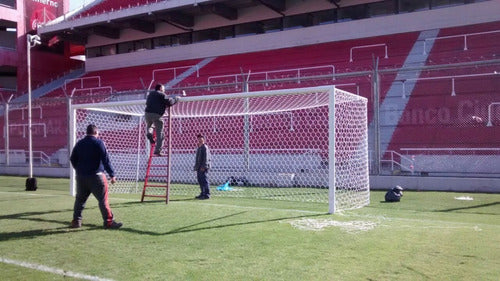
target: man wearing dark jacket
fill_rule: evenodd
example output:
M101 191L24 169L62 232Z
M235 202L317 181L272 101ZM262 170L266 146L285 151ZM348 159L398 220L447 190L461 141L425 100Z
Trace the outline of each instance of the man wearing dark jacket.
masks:
M194 169L197 173L197 180L200 186L200 191L201 189L200 195L195 198L197 199L203 200L210 198L210 192L209 183L207 178L207 174L211 164L211 156L210 151L208 147L205 143L205 137L200 134L197 136L198 142L198 147L196 152L196 156Z
M152 125L154 124L155 129L156 133L156 142L155 147L154 154L161 157L161 150L163 142L164 136L163 128L164 124L161 119L165 112L167 107L172 106L178 102L179 98L178 96L172 97L167 96L164 92L165 90L164 86L158 83L155 87L155 91L150 92L147 97L146 102L145 117L147 134L146 135L151 144L155 143L153 136L153 130Z
M71 153L70 160L73 167L76 171L77 193L75 198L73 220L71 224L72 229L81 227L82 221L82 213L89 195L92 193L99 203L99 207L102 215L104 228L109 229L119 229L123 224L113 220L113 214L110 208L108 200L108 184L104 171L108 172L112 185L116 182L114 170L112 166L105 146L102 140L98 139L98 130L96 126L91 124L87 128L85 137L77 142Z

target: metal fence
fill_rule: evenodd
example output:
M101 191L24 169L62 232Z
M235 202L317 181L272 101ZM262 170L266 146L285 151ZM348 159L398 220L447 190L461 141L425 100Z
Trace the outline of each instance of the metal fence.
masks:
M370 170L371 175L414 175L433 176L500 177L500 95L500 60L484 60L486 61L411 67L407 66L387 68L374 67L347 72L339 72L333 67L315 68L310 72L299 69L267 72L263 75L241 74L232 74L217 77L196 85L180 83L166 91L171 94L177 94L183 90L189 95L204 95L250 91L330 85L368 98L369 106L368 118L369 122ZM73 96L63 97L42 97L32 101L32 128L34 159L33 164L39 166L68 167L68 107L70 103L83 103L145 98L146 94L142 89L116 93L111 87L100 86L86 89L65 90ZM4 99L0 107L2 134L0 138L0 166L28 166L27 152L28 148L27 102Z

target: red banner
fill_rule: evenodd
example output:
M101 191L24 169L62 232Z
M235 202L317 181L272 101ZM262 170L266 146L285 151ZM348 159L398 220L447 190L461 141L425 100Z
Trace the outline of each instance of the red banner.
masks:
M25 13L27 21L27 31L36 30L38 26L48 22L64 14L64 0L25 0Z

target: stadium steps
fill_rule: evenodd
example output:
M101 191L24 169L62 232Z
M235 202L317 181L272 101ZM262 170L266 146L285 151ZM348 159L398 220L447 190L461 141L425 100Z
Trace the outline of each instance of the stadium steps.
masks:
M379 120L380 128L380 149L383 155L387 150L392 138L398 126L399 121L404 113L410 98L402 98L402 84L397 82L407 79L415 79L420 77L421 71L412 71L410 72L399 72L396 76L395 80L390 87L380 105L380 115L385 117ZM402 67L412 67L425 65L428 55L422 52L424 39L434 37L438 34L439 30L431 30L427 31L423 31L413 46ZM405 83L405 91L410 97L417 81ZM374 143L373 135L370 135L369 139L369 143ZM375 125L373 121L369 124L369 128L374 128ZM428 48L432 49L431 43L428 43ZM386 117L391 116L391 118Z
M57 89L61 89L64 84L66 80L71 79L82 77L85 73L84 67L79 69L75 70L66 75L56 79L36 89L32 90L32 99L40 98L48 94ZM28 102L28 95L27 93L15 99L11 103L19 103Z
M166 88L172 88L176 85L180 84L181 83L189 77L198 72L204 67L215 59L216 58L205 58L199 62L194 66L185 71L165 84Z

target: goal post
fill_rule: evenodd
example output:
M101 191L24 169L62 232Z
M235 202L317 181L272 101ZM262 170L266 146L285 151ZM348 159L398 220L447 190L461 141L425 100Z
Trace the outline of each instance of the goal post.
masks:
M195 196L200 192L193 169L198 134L204 134L212 155L212 166L209 173L212 197L240 197L307 202L329 203L329 213L362 207L369 204L367 99L328 85L316 87L184 97L171 109L171 154L155 161L171 161L170 196ZM93 123L100 129L100 136L105 142L119 182L109 187L111 193L141 193L149 151L149 143L146 138L143 117L146 100L134 100L91 104L75 104L70 107L70 148L83 136L87 125ZM74 194L74 174L72 170L71 177L71 194ZM149 192L165 193L161 190Z

